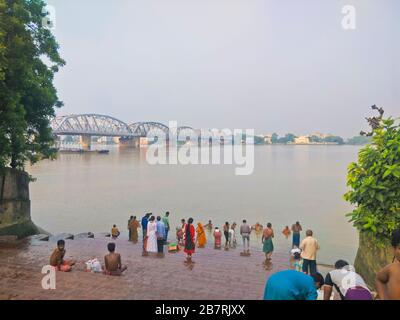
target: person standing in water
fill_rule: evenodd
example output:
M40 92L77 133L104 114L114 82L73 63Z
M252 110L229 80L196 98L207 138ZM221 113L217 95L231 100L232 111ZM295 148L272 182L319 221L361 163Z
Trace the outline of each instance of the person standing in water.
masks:
M211 233L213 228L213 225L211 220L209 220L207 224L204 225L204 228L208 230L209 233Z
M288 239L291 233L290 228L289 230L289 226L287 226L283 229L282 234L286 237L284 238Z
M147 235L146 248L146 252L158 253L157 238L157 224L153 215L149 219L147 226Z
M161 218L161 216L159 216L157 217L156 228L157 244L158 256L163 257L164 255L164 250L165 238L166 228L164 223Z
M183 238L184 236L184 251L187 255L187 259L186 257L187 262L192 262L192 255L195 251L195 229L193 225L193 218L189 218L187 224L185 224Z
M140 228L140 224L138 220L137 221L136 216L133 216L133 218L130 222L129 226L130 234L130 241L134 242L132 243L137 243L138 241L138 228Z
M230 227L229 222L226 222L223 228L225 240L225 250L228 250L229 248L229 233Z
M242 237L243 243L243 255L250 255L249 242L250 241L251 227L248 225L246 220L243 220L243 223L240 228L240 233Z
M197 239L198 247L200 248L204 248L206 243L206 237L204 228L200 222L199 221L197 228L196 227Z
M165 241L163 242L167 243L168 239L168 234L170 230L169 216L169 212L168 211L164 214L166 215L162 218L162 222L164 223L165 227Z
M127 226L128 231L129 235L128 233L128 240L131 241L131 223L133 219L133 216L130 216L130 220L129 218Z
M266 259L266 263L270 261L274 248L272 239L274 236L274 232L272 228L272 224L270 223L268 223L266 228L263 232L262 240L263 246L263 252L265 253Z
M236 225L237 225L234 221L231 226L229 232L229 244L230 248L234 248L235 249L237 244L236 235Z
M293 223L291 230L292 228L293 235L292 248L296 247L294 246L299 247L300 245L300 232L302 231L302 227L298 221L294 224Z
M221 242L222 234L218 227L215 227L214 234L213 232L214 240L214 249L218 249L217 250L221 249Z

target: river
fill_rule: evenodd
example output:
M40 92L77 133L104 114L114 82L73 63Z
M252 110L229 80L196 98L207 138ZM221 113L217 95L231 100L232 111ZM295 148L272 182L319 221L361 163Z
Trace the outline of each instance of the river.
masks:
M114 223L124 232L130 215L137 215L140 219L145 212L160 214L169 211L173 230L178 225L181 218L193 217L195 221L207 222L210 218L220 228L225 221L241 223L244 218L254 225L257 221L265 226L267 222L271 222L276 233L275 244L278 250L289 250L291 240L286 240L281 233L284 226L293 224L297 219L303 226L303 230L312 229L321 246L318 259L321 263L332 264L339 258L354 261L358 243L357 233L344 215L351 211L351 206L342 199L346 189L346 170L349 163L356 160L359 147L351 146L255 146L254 173L247 176L237 176L234 171L235 165L151 165L147 163L144 149L122 149L111 145L109 154L60 154L57 160L51 161L46 160L26 169L38 181L31 183L32 218L35 223L53 234L65 232L72 233L109 231ZM261 246L261 240L254 237L251 244Z

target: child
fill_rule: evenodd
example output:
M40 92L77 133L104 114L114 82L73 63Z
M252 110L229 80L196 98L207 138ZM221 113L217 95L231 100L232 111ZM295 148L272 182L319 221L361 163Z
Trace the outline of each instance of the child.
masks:
M178 243L178 245L182 245L183 237L183 232L182 228L177 227L176 230L176 235Z
M302 272L303 260L301 257L301 249L295 246L290 252L291 252L291 259L294 264L293 268L297 271Z
M215 227L214 233L213 235L215 240L214 244L214 248L217 249L221 249L221 242L222 234L218 227Z
M57 247L53 252L50 258L50 265L54 267L59 271L64 272L68 272L72 270L72 266L76 263L73 261L68 261L64 260L65 252L66 254L65 245L65 241L61 239L62 240L58 240L57 245Z

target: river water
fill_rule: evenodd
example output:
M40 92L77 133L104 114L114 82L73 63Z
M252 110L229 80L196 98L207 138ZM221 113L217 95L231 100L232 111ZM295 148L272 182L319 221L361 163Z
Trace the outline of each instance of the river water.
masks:
M339 257L353 263L358 245L357 233L344 215L351 211L351 206L342 199L346 189L346 170L349 163L356 160L359 148L352 146L255 146L254 174L246 176L235 176L235 165L150 165L146 160L145 149L124 149L112 146L109 154L60 154L56 161L43 161L27 169L38 181L31 183L32 218L35 223L53 234L65 232L72 233L109 231L113 223L125 231L129 215L137 215L140 219L145 212L160 214L169 211L173 230L178 225L181 218L193 217L195 221L207 222L210 218L220 228L225 221L240 223L244 218L254 225L257 221L265 226L267 222L271 222L276 234L274 242L278 250L289 250L290 242L281 233L284 226L300 221L304 231L311 228L322 246L317 259L322 263L333 264ZM252 245L261 246L261 240L254 236Z

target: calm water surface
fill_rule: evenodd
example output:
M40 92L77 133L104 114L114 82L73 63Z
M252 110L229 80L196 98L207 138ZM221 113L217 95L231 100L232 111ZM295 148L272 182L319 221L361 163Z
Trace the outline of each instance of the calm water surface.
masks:
M113 146L109 155L93 154L61 154L56 161L43 161L27 170L38 180L31 184L32 216L35 223L52 233L105 232L115 223L124 231L130 215L142 216L146 212L161 214L169 210L173 228L178 225L181 218L193 217L197 221L205 222L211 219L215 225L221 226L226 221L240 223L245 217L251 224L272 222L276 234L275 245L279 250L289 250L290 242L283 237L281 231L285 225L290 225L299 219L304 229L311 228L320 242L319 262L333 264L336 259L343 258L353 262L358 244L357 234L344 215L352 209L342 198L346 190L346 169L349 163L357 158L358 147L348 146L255 146L255 172L248 176L235 176L233 165L149 165L146 160L144 149L121 149ZM254 237L253 244L261 246L261 240Z

